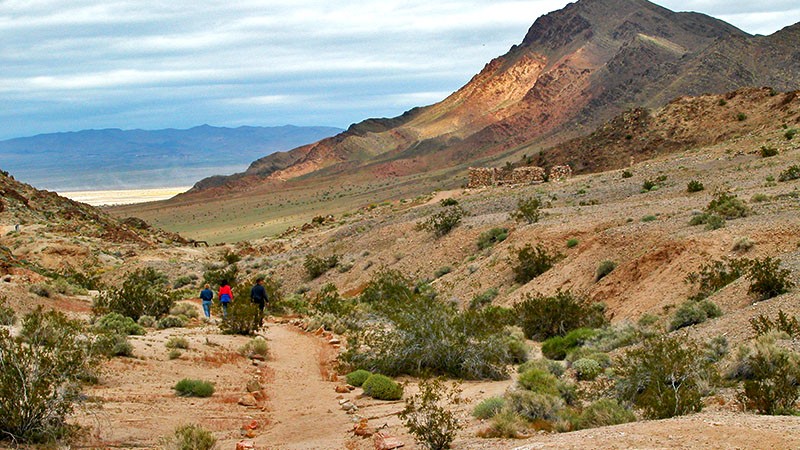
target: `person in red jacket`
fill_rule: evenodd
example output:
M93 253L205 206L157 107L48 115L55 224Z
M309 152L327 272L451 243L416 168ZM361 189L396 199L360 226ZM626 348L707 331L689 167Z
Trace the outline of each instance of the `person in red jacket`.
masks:
M231 288L226 280L223 280L220 284L220 288L218 293L218 297L222 307L223 311L223 318L227 318L227 308L229 303L233 301L233 296Z

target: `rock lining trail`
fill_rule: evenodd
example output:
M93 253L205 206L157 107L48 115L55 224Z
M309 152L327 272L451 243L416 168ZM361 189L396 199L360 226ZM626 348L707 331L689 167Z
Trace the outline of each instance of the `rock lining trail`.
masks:
M266 387L269 397L270 424L265 426L262 434L253 439L257 448L306 449L345 449L345 439L352 424L348 416L338 408L334 383L323 380L323 369L320 365L325 356L326 344L314 336L303 333L289 325L271 324L265 334L269 342L270 358L267 364L273 374Z

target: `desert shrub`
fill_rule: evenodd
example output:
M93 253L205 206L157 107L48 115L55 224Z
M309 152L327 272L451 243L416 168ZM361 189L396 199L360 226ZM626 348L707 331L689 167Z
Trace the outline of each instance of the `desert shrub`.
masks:
M98 340L100 350L104 356L111 357L133 357L133 346L128 340L126 335L110 333L108 334L101 334Z
M791 271L787 269L780 269L781 260L768 257L761 259L756 259L749 261L747 273L747 277L751 283L749 287L748 292L757 296L760 300L764 300L772 298L789 291L794 286L794 282L790 279Z
M727 356L729 351L729 344L725 336L717 336L705 342L703 346L704 354L707 360L713 363L717 363Z
M492 418L501 411L506 403L505 399L502 397L497 396L493 397L490 397L483 400L477 405L475 407L472 412L472 416L478 419L484 420Z
M233 265L241 261L241 256L236 253L229 251L225 251L227 252L223 255L223 259L227 265Z
M741 237L736 240L733 244L731 250L737 252L746 252L753 248L755 244L750 238L746 237Z
M140 326L147 328L152 328L156 326L157 322L154 316L144 315L140 317L139 318L137 322Z
M633 177L633 173L629 170L624 170L621 175L622 178L624 179Z
M110 312L115 312L136 320L143 315L158 317L167 313L175 302L165 287L168 280L164 274L152 268L143 268L130 272L120 288L112 288L102 291L95 301L93 307L95 314L101 315Z
M800 179L800 165L792 165L781 173L777 179L781 182L791 181L793 180Z
M112 312L101 317L94 323L93 327L100 332L127 335L144 335L145 331L143 327L130 318L117 313Z
M689 326L702 323L709 319L715 318L721 316L722 312L716 304L707 299L697 301L693 300L689 300L681 304L679 308L676 310L670 323L669 330L672 331Z
M795 353L776 345L774 339L770 335L760 337L756 344L754 349L747 357L748 376L744 383L744 391L738 395L738 399L746 408L755 410L762 414L793 414L796 410L795 405L800 395L800 357Z
M334 284L330 283L323 286L319 293L310 301L310 305L311 309L321 314L332 314L338 317L342 317L350 314L354 307L353 303L342 298Z
M790 316L782 310L779 310L777 318L773 320L763 315L750 319L751 327L758 337L776 331L785 333L792 338L800 337L800 322L796 316Z
M212 433L199 425L190 424L181 426L175 429L174 434L164 441L164 450L211 450L216 448L216 439Z
M269 347L267 341L259 336L254 338L249 341L238 350L239 354L248 358L251 358L255 356L260 356L266 359L269 355Z
M45 283L34 283L29 286L28 291L40 297L51 298L54 294L52 287Z
M165 347L172 349L189 349L190 345L188 339L181 337L173 336L168 339L165 343Z
M69 296L81 295L85 295L89 292L86 289L69 281L69 280L62 277L57 277L49 283L53 291L59 294Z
M745 113L741 112L740 112L736 114L736 119L741 122L741 121L745 121L747 119L747 115Z
M603 368L611 367L612 363L610 356L606 353L593 348L581 346L573 349L568 353L565 359L570 365L580 359L590 359L598 363Z
M581 327L596 328L602 327L607 321L604 315L605 305L601 303L590 304L587 298L574 294L570 291L558 291L556 295L548 297L527 295L525 300L515 305L514 310L517 316L519 325L523 330L526 337L542 341L550 337L564 335L570 331Z
M647 215L641 218L641 222L645 222L644 223L656 221L659 218L655 215Z
M213 266L204 272L203 277L203 282L211 285L212 286L219 286L221 282L226 281L232 285L237 283L239 273L238 266L233 264L221 267L215 267Z
M517 206L515 210L511 215L513 219L519 222L525 221L529 224L535 223L540 220L541 213L540 209L542 206L541 200L537 197L530 197L528 198L519 198L517 202Z
M572 248L576 247L579 243L579 240L575 238L571 238L567 240L566 245L568 248Z
M284 297L282 296L274 301L270 295L270 302L269 309L272 314L279 315L292 314L292 313L304 315L309 313L309 303L304 295L294 293Z
M16 324L16 313L11 307L7 306L7 300L4 296L0 296L0 325L4 325L8 326Z
M360 369L355 371L351 372L346 375L346 380L349 385L359 387L364 383L364 381L372 375L372 373L366 370Z
M704 264L700 267L698 272L692 272L686 277L685 281L696 286L698 292L690 298L694 300L700 300L708 297L744 275L748 266L748 261L743 259L732 259L724 258L721 260L716 260L710 263Z
M451 266L442 266L434 272L434 278L437 279L452 272L452 270L453 270Z
M172 285L173 289L179 289L188 286L194 285L194 284L197 279L197 275L193 276L181 276L177 278Z
M561 377L565 371L564 365L563 364L553 360L544 358L540 358L534 360L528 361L520 365L517 370L520 374L532 369L535 369L547 372L557 377Z
M54 311L45 312L40 308L23 317L20 335L12 337L8 330L0 329L0 419L0 437L20 443L40 443L65 437L75 428L66 422L81 396L81 381L95 378L95 371L104 357L102 346L97 336L88 332L82 322L68 319L64 314Z
M792 140L797 133L797 129L791 128L793 129L789 129L784 133L784 137L788 140Z
M489 230L480 234L477 241L477 247L481 250L491 247L495 244L503 241L507 239L509 230L506 228L493 228Z
M177 303L170 309L169 314L176 316L181 315L187 318L199 318L199 313L197 308L194 304L188 303Z
M581 358L572 363L572 368L575 372L576 378L583 381L592 381L604 371L596 360L588 358Z
M579 328L569 331L565 336L553 336L543 341L541 350L544 356L550 359L557 360L563 360L570 351L575 348L582 345L596 335L596 331L588 328Z
M721 191L716 193L714 197L705 208L706 212L710 214L715 214L729 220L748 216L751 212L744 202L735 195L728 192Z
M402 397L403 391L403 387L392 379L386 376L378 374L373 374L363 382L362 387L364 394L379 400L398 400Z
M173 388L178 396L189 397L208 397L212 396L215 390L213 384L207 381L186 378L179 381Z
M418 223L417 227L422 230L433 232L438 238L449 233L460 224L466 212L458 205L454 206L449 206L438 212L433 214L429 218L422 222Z
M558 395L546 394L523 389L515 389L508 392L507 399L510 408L517 413L529 420L556 420L560 411L565 408L565 403Z
M586 429L622 424L636 421L636 417L634 413L614 399L602 398L588 405L582 412L578 421L578 429Z
M490 438L509 438L514 439L519 438L526 427L525 420L518 414L509 408L504 408L492 417L489 427L479 433L479 437Z
M478 309L482 307L490 304L496 298L499 293L498 288L490 288L485 291L481 293L474 296L471 300L469 306L470 309Z
M705 358L701 349L697 344L684 338L660 336L645 341L640 347L627 351L615 367L615 371L619 378L616 385L619 399L624 402L630 402L642 411L645 417L652 419L660 419L700 411L703 405L702 398L717 376L713 364Z
M551 373L540 369L532 368L520 374L517 382L520 387L529 391L558 396L559 392L557 386L558 379Z
M336 266L339 262L339 255L332 255L326 258L322 258L312 254L307 254L303 265L310 280L312 280L317 278Z
M456 199L450 198L445 198L447 199L443 199L439 202L441 207L455 206L459 204L459 203Z
M598 266L595 276L595 280L596 282L600 280L609 274L615 269L617 264L613 261L607 260L603 260Z
M169 360L172 360L177 359L181 357L183 353L181 350L177 349L170 349L170 350L167 355Z
M187 321L185 317L168 315L161 318L157 321L157 329L179 328L187 326Z
M702 182L701 182L697 180L692 180L688 182L687 187L687 192L692 193L703 191L705 188Z
M760 151L760 155L765 158L768 157L772 157L778 155L778 149L768 146L761 146Z
M261 328L260 320L256 320L259 315L259 310L257 305L249 301L247 296L243 296L233 297L240 300L229 303L227 311L227 316L220 322L219 327L223 334L248 336L253 334Z
M693 215L689 222L690 226L706 225L706 230L714 230L719 229L724 227L726 223L724 218L718 215L709 213L702 213Z
M448 389L445 383L437 379L422 380L419 385L419 393L406 399L404 408L399 415L405 426L423 448L434 450L449 449L456 436L457 431L463 427L459 422L455 413L446 407L460 402L460 387L455 383Z
M599 329L595 329L595 335L583 344L593 351L609 352L618 348L628 346L636 343L642 340L648 332L647 328L650 326L649 317L645 317L644 321L636 326L624 322L614 326L607 326Z
M100 275L96 273L86 273L70 270L72 269L66 269L59 274L59 277L64 279L71 285L80 287L84 292L87 290L100 290L102 286Z
M516 250L517 264L511 267L515 275L515 281L525 284L549 270L560 259L561 255L555 255L551 254L539 243L535 248L530 244L526 244L523 248Z

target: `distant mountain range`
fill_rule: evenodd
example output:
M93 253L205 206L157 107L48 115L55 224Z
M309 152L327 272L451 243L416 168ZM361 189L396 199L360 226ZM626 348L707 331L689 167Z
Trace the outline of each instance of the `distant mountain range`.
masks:
M638 107L657 108L679 96L729 92L744 87L768 86L782 92L794 90L800 85L800 23L766 36L752 36L725 22L702 14L671 11L645 0L581 0L537 19L521 43L491 62L465 86L435 105L413 109L394 119L368 119L335 136L286 152L275 153L256 160L245 172L226 177L215 177L200 181L189 195L209 191L215 196L255 189L269 190L274 184L294 180L324 184L332 177L361 179L392 178L435 172L450 168L464 170L467 165L486 165L525 154L532 155L568 139L578 137L627 110Z
M191 129L137 130L106 129L46 134L0 141L0 168L11 173L15 177L39 188L61 191L78 190L189 186L202 178L217 174L227 174L244 170L251 161L277 151L287 150L337 134L343 130L331 127L300 127L296 126L227 128L202 125Z

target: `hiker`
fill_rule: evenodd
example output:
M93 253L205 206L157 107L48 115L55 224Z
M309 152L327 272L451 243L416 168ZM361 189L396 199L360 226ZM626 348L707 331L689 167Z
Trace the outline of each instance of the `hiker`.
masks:
M258 306L258 312L255 318L255 324L260 328L263 324L264 310L269 301L269 299L264 286L264 278L259 276L256 280L256 284L251 289L250 296L252 302Z
M214 295L213 291L210 289L210 285L207 283L204 288L200 293L199 297L202 301L202 305L205 317L210 319L210 310L212 302Z
M227 318L227 312L228 304L233 301L233 297L231 288L226 280L224 280L220 283L219 296L219 300L221 304L223 311L223 318Z

